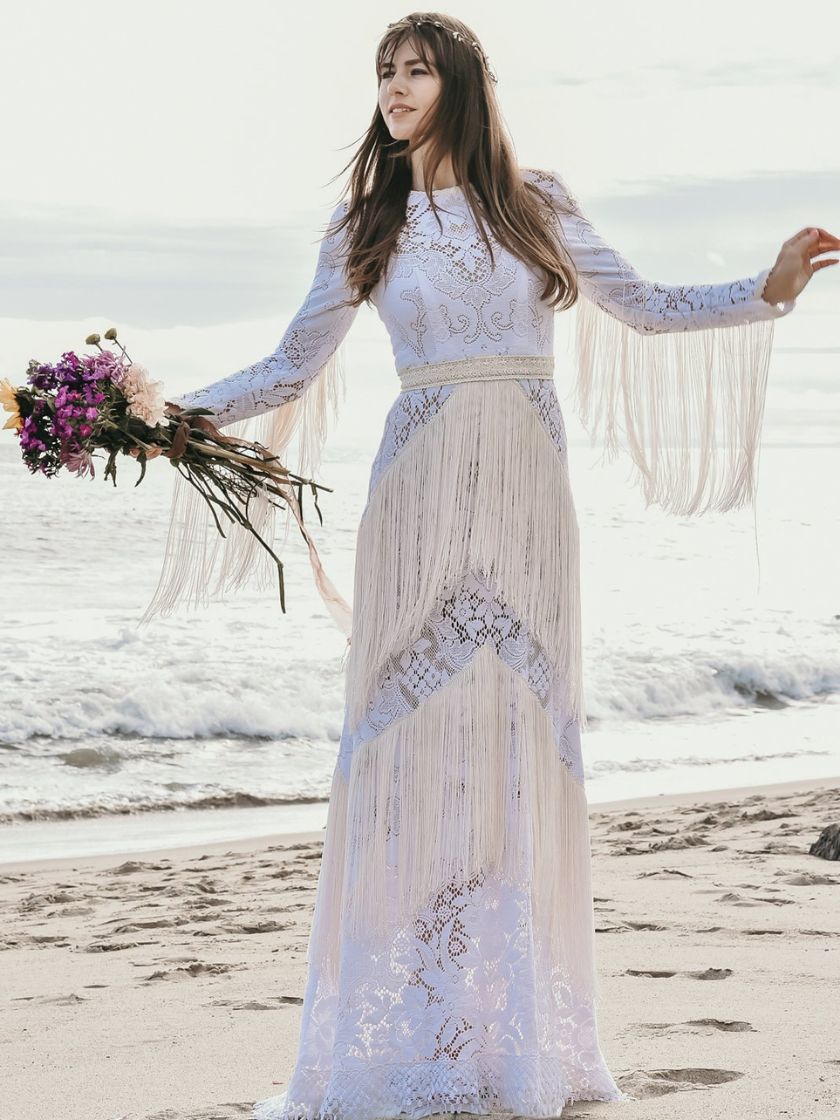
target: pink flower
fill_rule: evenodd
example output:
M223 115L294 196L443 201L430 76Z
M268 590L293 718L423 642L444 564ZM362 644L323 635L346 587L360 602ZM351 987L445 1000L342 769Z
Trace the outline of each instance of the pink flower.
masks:
M76 474L80 477L90 474L91 477L95 477L95 473L93 459L90 453L84 449L79 451L69 452L64 456L64 463L71 472Z
M124 372L118 384L128 403L128 413L142 420L151 427L163 422L165 415L165 406L160 390L163 382L150 380L149 371L138 363L131 363Z

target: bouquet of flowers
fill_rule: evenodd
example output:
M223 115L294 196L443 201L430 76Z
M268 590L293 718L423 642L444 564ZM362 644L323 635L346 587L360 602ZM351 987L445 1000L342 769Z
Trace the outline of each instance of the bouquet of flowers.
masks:
M26 386L15 387L6 379L0 380L0 403L11 415L3 427L15 428L24 462L31 472L53 477L63 468L79 476L95 476L94 455L100 450L108 456L103 477L116 483L118 455L135 457L141 468L136 486L145 478L147 460L163 455L206 500L220 534L224 537L223 519L240 524L268 552L277 567L281 608L285 612L283 565L270 543L262 538L249 517L249 505L259 493L280 508L289 507L312 554L316 551L303 522L303 489L309 488L321 525L323 521L317 491L330 489L290 472L260 443L222 434L209 418L210 409L184 408L161 399L161 382L152 381L146 368L131 360L112 327L103 336L116 347L114 351L102 348L100 334L93 333L85 340L100 352L80 357L68 350L53 364L30 360Z

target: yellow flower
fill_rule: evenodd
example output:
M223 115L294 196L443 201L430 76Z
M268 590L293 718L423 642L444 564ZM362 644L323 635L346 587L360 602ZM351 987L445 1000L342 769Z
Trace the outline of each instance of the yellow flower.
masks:
M0 402L4 410L12 414L4 426L3 430L14 427L18 429L22 428L23 424L19 411L14 389L10 382L5 378L0 381Z

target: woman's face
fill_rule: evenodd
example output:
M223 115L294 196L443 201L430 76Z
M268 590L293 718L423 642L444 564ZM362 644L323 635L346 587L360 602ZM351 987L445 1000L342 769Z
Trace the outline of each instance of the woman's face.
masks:
M403 140L409 140L424 114L433 107L440 93L442 83L436 67L429 68L420 59L415 45L408 39L399 45L390 61L383 64L380 71L379 102L380 110L393 138ZM406 106L408 111L392 111L396 105Z

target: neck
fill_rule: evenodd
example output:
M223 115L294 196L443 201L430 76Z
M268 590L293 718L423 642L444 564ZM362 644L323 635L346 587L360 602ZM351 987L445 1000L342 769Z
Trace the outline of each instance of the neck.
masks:
M446 156L441 162L436 171L434 180L428 187L433 190L437 190L460 185L456 179L450 157ZM423 191L427 188L422 156L418 151L412 154L412 190Z

